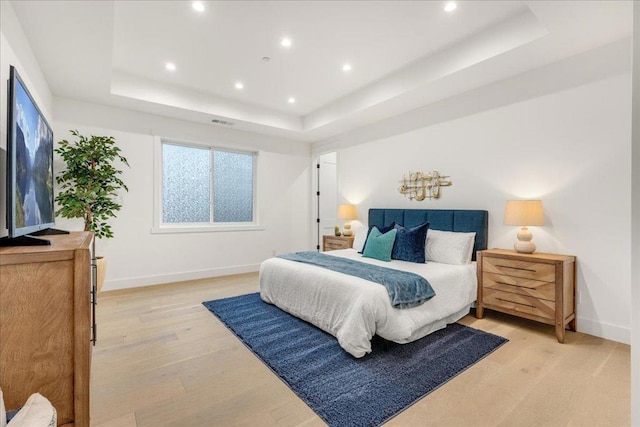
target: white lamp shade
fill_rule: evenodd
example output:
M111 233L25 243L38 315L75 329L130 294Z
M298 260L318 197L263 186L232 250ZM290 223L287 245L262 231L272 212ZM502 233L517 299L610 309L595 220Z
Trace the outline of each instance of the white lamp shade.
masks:
M525 226L539 226L544 225L544 219L542 207L542 202L539 200L509 200L506 204L504 218L504 225Z
M346 219L348 220L357 218L357 210L356 205L350 204L341 204L343 205L339 205L338 212L338 218L341 219Z

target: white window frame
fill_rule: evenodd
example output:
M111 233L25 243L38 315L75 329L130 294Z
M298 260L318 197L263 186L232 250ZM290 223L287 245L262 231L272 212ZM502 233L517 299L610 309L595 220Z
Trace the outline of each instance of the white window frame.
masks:
M151 234L176 233L190 233L244 231L261 231L265 228L260 225L258 203L259 183L257 179L260 161L260 152L226 147L222 145L191 142L155 136L154 141L154 207L153 222ZM188 147L200 148L253 155L253 222L232 222L216 223L212 222L207 224L199 223L162 223L163 204L162 177L163 167L162 160L164 143ZM213 172L211 168L211 207L213 209ZM213 210L211 211L211 221L213 220Z

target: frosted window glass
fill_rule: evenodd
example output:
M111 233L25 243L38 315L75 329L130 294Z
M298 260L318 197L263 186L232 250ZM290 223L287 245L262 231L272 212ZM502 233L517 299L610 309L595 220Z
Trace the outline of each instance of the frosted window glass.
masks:
M253 163L254 155L221 151L214 151L214 222L253 222Z
M168 144L163 144L163 223L210 223L210 200L211 194L210 161L211 151L206 149Z

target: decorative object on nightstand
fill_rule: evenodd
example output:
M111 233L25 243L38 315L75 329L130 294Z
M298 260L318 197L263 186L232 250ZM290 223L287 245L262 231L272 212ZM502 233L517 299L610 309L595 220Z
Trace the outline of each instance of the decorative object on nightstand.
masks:
M504 220L505 225L509 225L522 226L517 236L518 240L514 245L514 249L519 253L530 254L535 253L536 247L532 240L532 233L528 230L528 226L539 226L544 225L544 219L542 207L542 202L539 200L510 200L506 202Z
M354 236L339 236L323 235L323 252L334 250L353 248Z
M568 326L572 331L576 331L575 302L575 276L576 256L537 253L533 254L519 254L511 250L499 249L491 249L477 252L478 293L476 307L476 317L480 319L484 314L484 309L487 308L555 326L557 342L564 343L565 327Z
M357 210L356 205L350 204L343 204L339 205L338 212L338 219L345 219L345 221L342 234L345 236L352 236L353 234L351 227L350 220L357 219Z

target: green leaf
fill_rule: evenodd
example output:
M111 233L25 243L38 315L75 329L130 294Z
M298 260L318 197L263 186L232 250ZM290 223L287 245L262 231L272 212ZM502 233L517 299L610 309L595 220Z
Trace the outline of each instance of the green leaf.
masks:
M66 169L58 173L55 180L59 187L59 192L55 199L60 207L55 213L65 218L83 218L85 222L85 228L93 231L97 238L113 238L113 233L110 226L105 220L116 217L116 213L122 206L114 201L120 190L129 191L127 187L119 176L123 173L113 163L119 163L130 167L127 159L120 154L121 150L116 144L115 138L111 136L93 136L87 137L81 134L76 130L69 130L76 140L62 140L58 142L58 147L54 150L65 161Z

